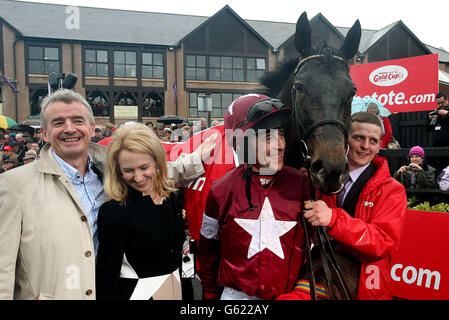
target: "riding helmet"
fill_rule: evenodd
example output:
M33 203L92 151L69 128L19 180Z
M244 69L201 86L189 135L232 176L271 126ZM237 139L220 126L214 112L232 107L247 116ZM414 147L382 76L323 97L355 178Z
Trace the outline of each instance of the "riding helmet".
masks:
M291 114L291 109L285 106L280 100L271 98L265 95L252 93L242 96L233 101L226 112L224 119L224 128L234 130L241 129L242 133L251 128L255 130L262 129L274 129L281 128L285 125ZM239 140L238 136L235 137Z

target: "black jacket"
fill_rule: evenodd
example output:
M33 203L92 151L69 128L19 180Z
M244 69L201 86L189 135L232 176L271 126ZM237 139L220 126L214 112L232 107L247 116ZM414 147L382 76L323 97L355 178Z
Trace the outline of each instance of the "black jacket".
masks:
M412 176L413 172L411 169L407 169L407 171L398 175L396 171L394 174L394 178L403 184L405 188L414 188L421 189L438 188L436 177L436 169L424 163L422 166L422 170L415 172L416 176L416 185L412 187Z
M98 215L98 235L99 245L97 257L96 275L97 299L102 300L129 299L137 282L129 281L120 277L124 256L140 278L152 277L171 273L182 266L182 247L185 239L184 222L182 214L183 200L183 195L181 191L172 192L169 198L160 205L155 205L150 196L144 196L139 192L131 188L125 205L113 200L107 201L100 207Z
M432 147L445 147L449 146L449 113L444 116L438 116L437 121L435 125L430 125L430 120L429 118L426 127L427 131L432 133ZM449 111L449 107L442 109L448 111Z

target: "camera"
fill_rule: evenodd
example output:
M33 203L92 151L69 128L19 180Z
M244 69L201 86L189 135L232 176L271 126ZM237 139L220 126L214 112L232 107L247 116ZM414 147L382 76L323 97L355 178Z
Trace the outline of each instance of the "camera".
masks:
M407 171L412 170L412 167L410 166L405 166L405 168Z
M430 125L436 125L438 117L438 113L439 109L438 108L434 110L429 113L429 116L436 116L432 118L430 122Z
M53 72L48 75L48 81L49 87L53 90L51 91L55 91L62 88L69 89L73 89L76 83L77 79L77 75L73 73L69 73L66 75L63 73L57 73Z

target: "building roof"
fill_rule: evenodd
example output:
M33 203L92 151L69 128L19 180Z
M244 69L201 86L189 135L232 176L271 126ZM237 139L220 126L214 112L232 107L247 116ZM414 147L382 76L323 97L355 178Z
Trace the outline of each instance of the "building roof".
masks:
M428 45L427 46L431 52L435 54L436 52L439 56L439 61L445 63L449 63L449 53L443 49L442 48L438 48Z
M25 37L31 37L53 39L112 42L134 44L147 44L167 46L173 46L186 35L208 19L208 17L172 14L132 11L98 8L79 7L79 29L67 29L66 22L72 12L66 13L67 5L47 4L6 0L0 0L0 16L7 22L14 27ZM36 17L39 17L39 23L37 23Z
M0 18L17 33L22 36L32 38L61 39L83 41L110 42L128 44L141 44L165 46L176 46L186 37L215 16L210 17L187 15L133 11L99 8L79 7L79 29L68 29L65 22L70 21L71 11L67 11L68 5L48 4L8 0L0 0ZM296 23L291 23L240 19L269 46L276 49L283 45L295 32ZM449 62L449 53L442 49L423 44L401 21L397 21L379 30L362 30L362 35L359 47L359 52L364 53L398 24L402 24L411 35L430 52L439 54L440 62ZM335 27L336 31L345 36L350 29L346 27ZM222 10L228 9L239 17L227 4ZM39 17L39 23L36 23L36 17ZM319 16L325 18L319 14L312 19Z
M258 33L265 38L268 43L270 43L273 48L278 48L289 38L295 33L296 24L291 23L279 22L260 21L254 20L246 20L247 23Z
M440 69L437 71L439 72L438 76L439 82L441 82L447 85L449 85L449 74L444 71Z

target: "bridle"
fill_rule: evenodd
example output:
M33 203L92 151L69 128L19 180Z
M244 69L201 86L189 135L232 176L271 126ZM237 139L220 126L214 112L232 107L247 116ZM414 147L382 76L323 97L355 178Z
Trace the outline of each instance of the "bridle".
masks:
M330 289L332 282L332 273L329 267L333 267L337 276L337 281L343 292L344 299L350 300L347 286L342 276L341 269L337 262L330 242L326 230L322 227L317 227L317 231L319 242L317 245L319 248L322 261L328 289ZM339 120L333 119L326 119L314 123L305 130L300 141L302 155L303 157L303 165L307 170L309 182L311 199L312 201L316 200L314 187L312 182L310 169L311 163L311 158L308 151L307 145L305 141L309 138L316 129L325 125L333 125L338 127L343 133L345 140L346 158L349 150L348 139L348 132L345 124ZM315 281L315 276L313 270L313 266L311 254L309 231L303 213L302 218L302 224L304 229L308 264L310 268L310 277L309 282L311 295L313 300L317 300ZM296 107L296 87L293 83L292 90L292 105L294 118L296 123L302 123ZM298 73L302 66L311 60L324 57L323 53L310 56L300 60L295 69L294 76ZM338 56L333 55L329 57L345 63L344 59ZM344 186L342 184L341 189L334 193L340 192Z

